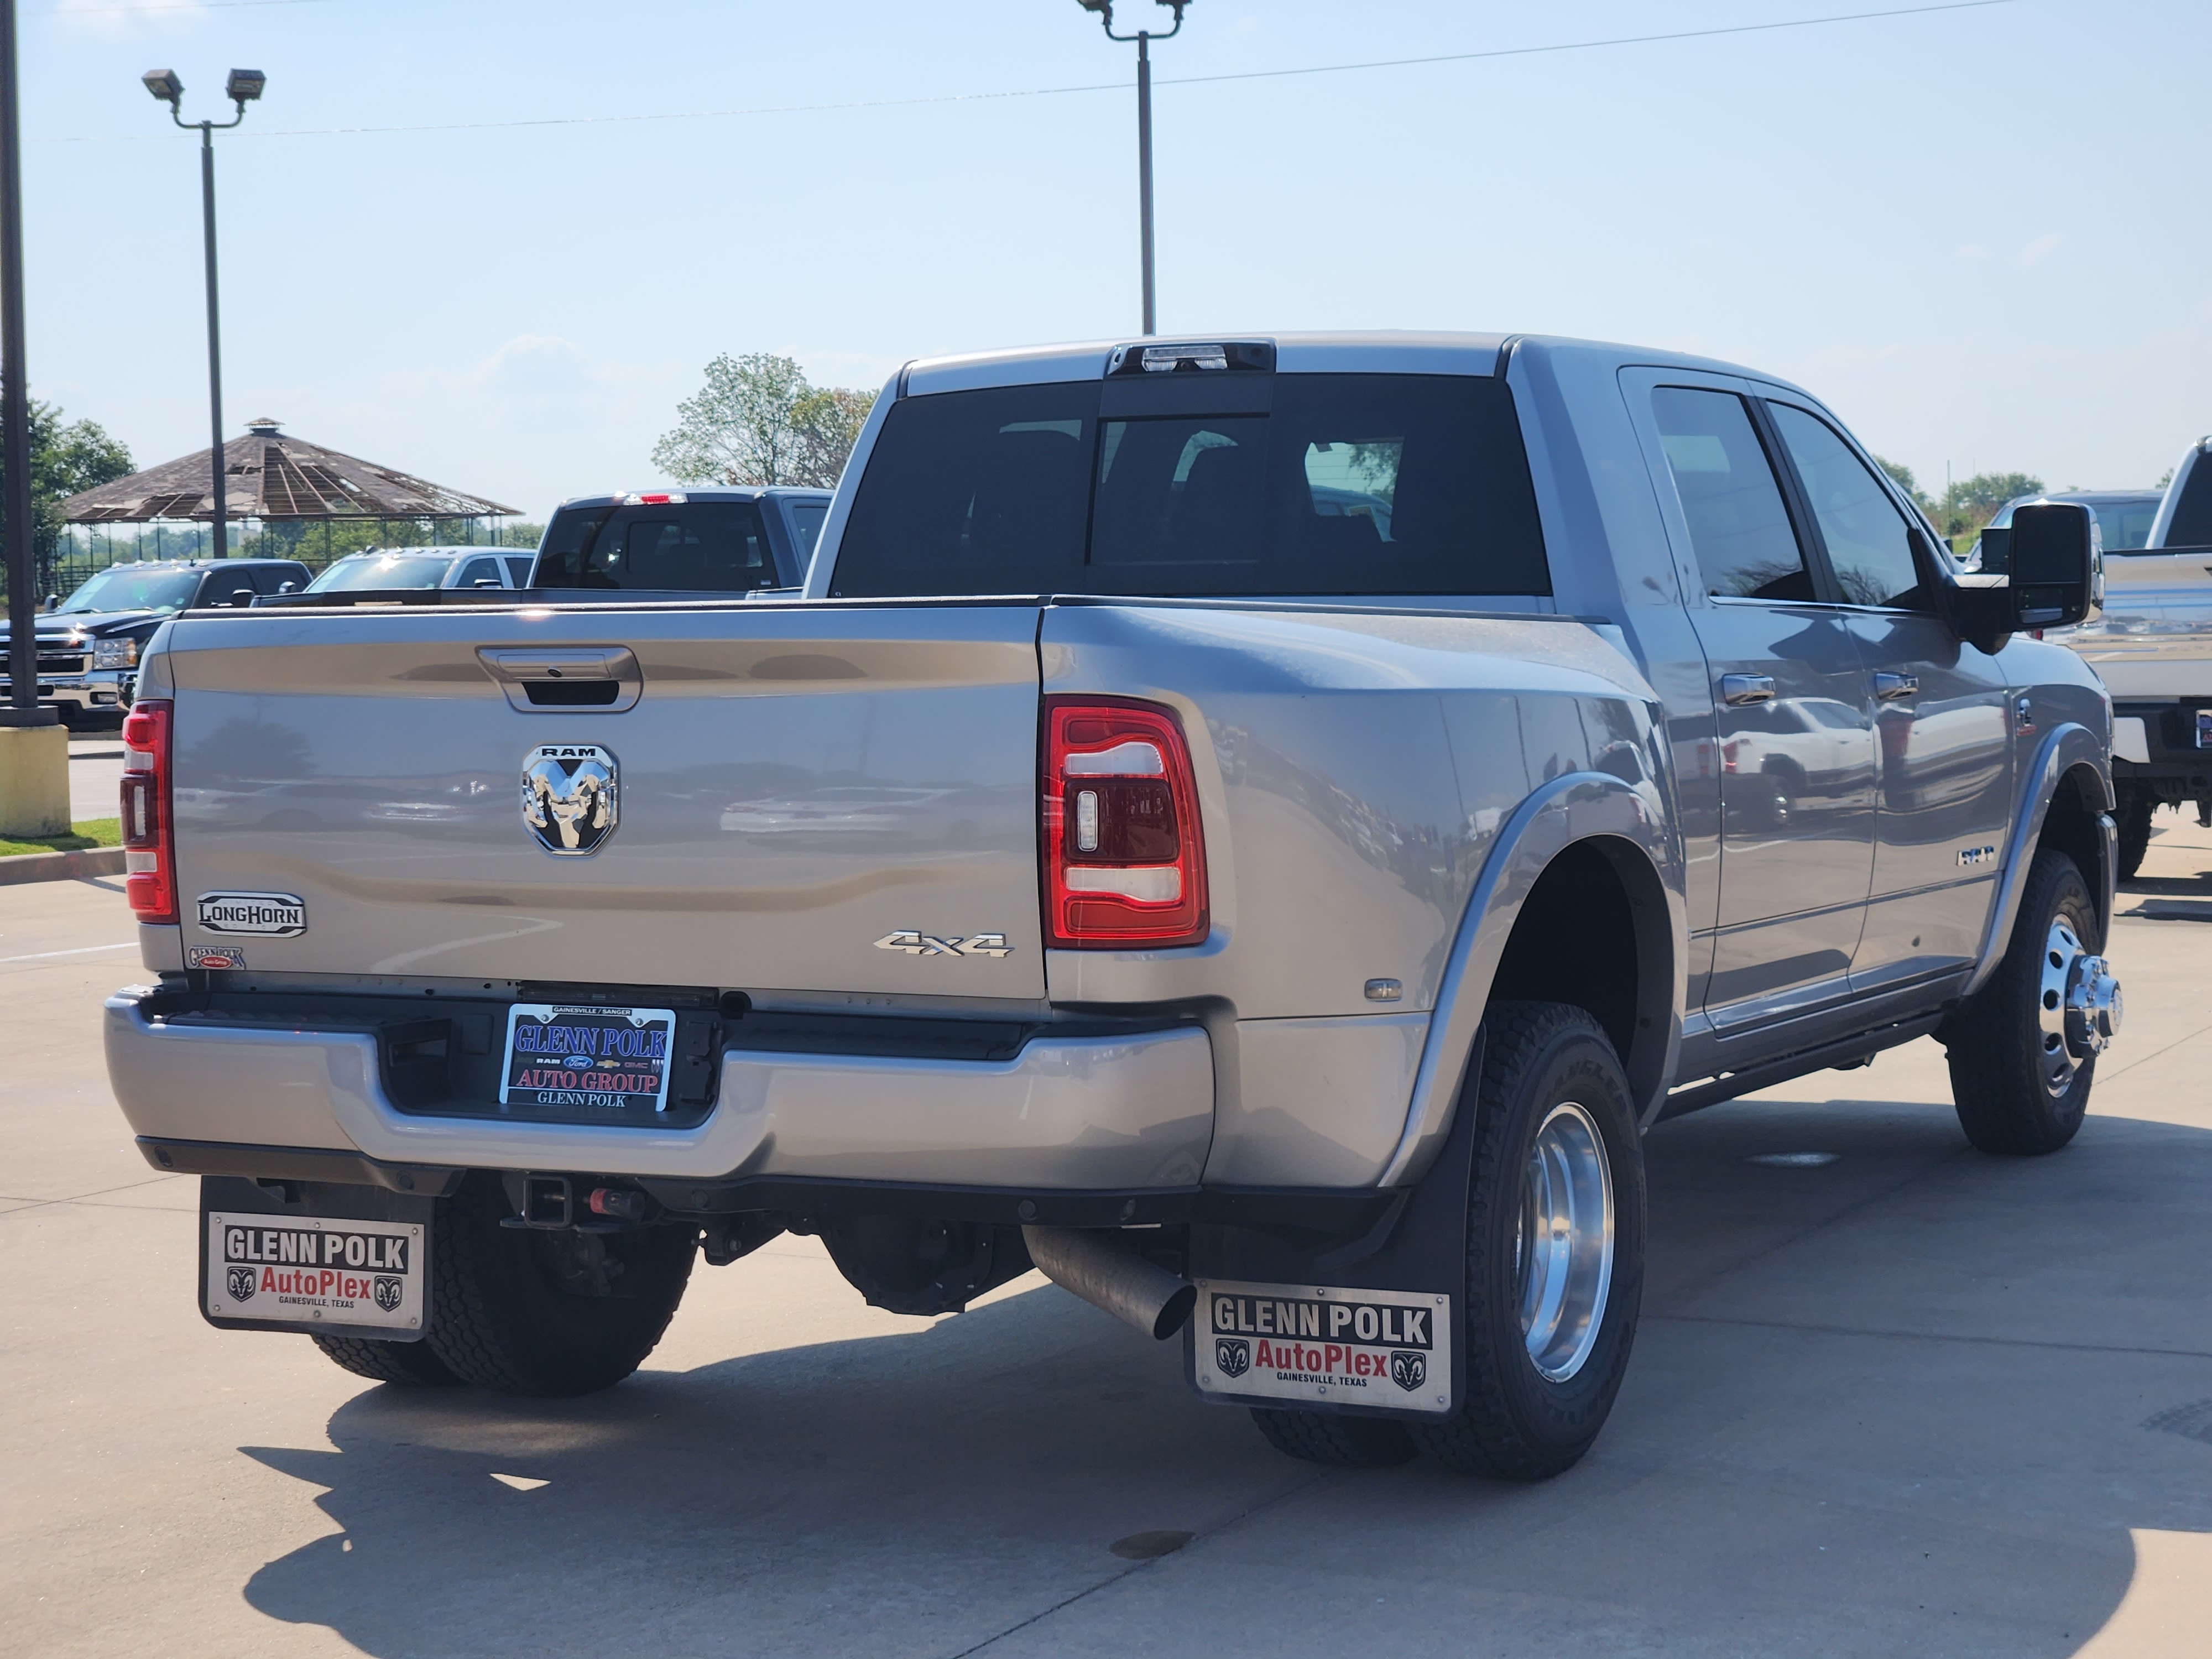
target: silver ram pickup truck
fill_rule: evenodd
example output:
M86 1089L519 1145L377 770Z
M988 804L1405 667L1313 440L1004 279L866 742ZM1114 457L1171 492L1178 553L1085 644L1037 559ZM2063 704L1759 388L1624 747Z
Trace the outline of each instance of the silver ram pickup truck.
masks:
M2115 880L2106 694L2078 655L2028 635L2094 613L2096 567L2084 508L2023 507L2007 574L1966 574L1818 399L1748 370L1661 352L1515 336L1341 334L1088 345L911 362L885 388L838 489L802 597L538 605L487 591L405 608L334 602L173 619L149 653L125 743L129 891L150 978L106 1005L112 1087L152 1165L204 1176L197 1297L217 1326L307 1333L338 1365L381 1381L573 1395L618 1382L654 1347L699 1256L727 1265L782 1231L812 1235L872 1304L943 1314L1032 1268L1182 1352L1189 1384L1301 1458L1545 1477L1584 1453L1623 1382L1645 1269L1641 1134L1662 1119L1932 1034L1946 1043L1965 1133L1989 1152L2048 1153L2075 1135L2121 1001L2101 952Z

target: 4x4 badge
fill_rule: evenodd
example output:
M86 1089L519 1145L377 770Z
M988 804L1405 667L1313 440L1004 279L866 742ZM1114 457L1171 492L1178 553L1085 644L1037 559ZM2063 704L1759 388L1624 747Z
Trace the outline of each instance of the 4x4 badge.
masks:
M874 941L875 948L901 952L912 956L937 956L1004 957L1012 954L1003 933L981 933L965 938L931 936L914 930L897 930Z

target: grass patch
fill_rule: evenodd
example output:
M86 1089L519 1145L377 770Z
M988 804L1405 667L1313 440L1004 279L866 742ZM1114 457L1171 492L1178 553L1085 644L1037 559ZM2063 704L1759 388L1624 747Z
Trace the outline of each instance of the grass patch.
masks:
M112 817L75 823L71 834L20 840L0 837L0 857L117 847L120 845L119 818Z

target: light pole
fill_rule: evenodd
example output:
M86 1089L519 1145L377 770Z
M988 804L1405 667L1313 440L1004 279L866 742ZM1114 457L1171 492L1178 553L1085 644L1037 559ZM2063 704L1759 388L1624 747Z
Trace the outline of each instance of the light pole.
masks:
M150 94L169 106L174 123L182 130L198 129L202 137L201 166L210 406L213 536L216 557L228 556L221 374L214 168L212 131L236 127L243 122L246 102L260 99L267 79L259 70L233 69L228 78L224 94L234 101L237 114L230 123L184 122L179 111L183 84L173 70L149 70L142 78Z
M1156 3L1171 8L1175 23L1170 30L1156 37L1141 28L1133 35L1115 33L1113 24L1113 0L1078 0L1085 10L1097 14L1109 39L1119 42L1134 41L1138 46L1138 100L1142 303L1142 333L1146 337L1157 333L1154 264L1153 202L1149 41L1154 38L1167 40L1180 32L1188 0L1156 0Z

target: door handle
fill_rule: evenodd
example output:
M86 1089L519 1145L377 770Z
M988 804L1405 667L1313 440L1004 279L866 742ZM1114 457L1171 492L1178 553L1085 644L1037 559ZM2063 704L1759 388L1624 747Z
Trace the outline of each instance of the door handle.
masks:
M1774 695L1774 680L1769 676L1739 674L1724 674L1721 680L1723 700L1729 706L1741 706L1764 703L1772 701Z
M1891 701L1916 696L1917 691L1917 676L1878 671L1874 676L1875 697L1879 701Z

